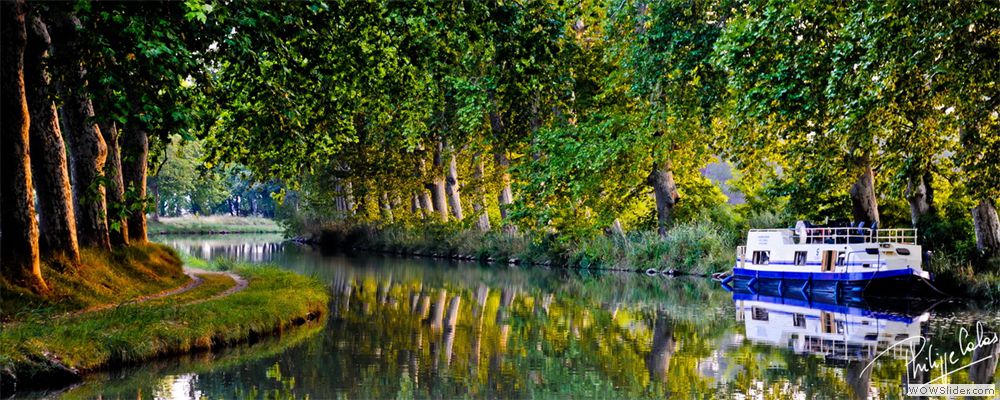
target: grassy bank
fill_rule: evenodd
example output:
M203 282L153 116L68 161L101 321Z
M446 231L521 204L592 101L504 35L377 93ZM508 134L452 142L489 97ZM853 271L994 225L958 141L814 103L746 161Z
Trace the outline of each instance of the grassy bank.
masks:
M205 234L228 233L281 233L284 229L271 219L256 217L210 216L184 216L182 217L162 217L157 221L150 219L148 223L148 229L150 234Z
M109 253L90 249L82 249L80 265L74 265L64 259L43 259L41 265L43 275L51 290L46 295L39 295L10 284L0 278L0 322L7 322L83 309L101 304L118 303L143 295L151 294L182 285L191 279L183 273L182 262L177 253L168 247L151 242L117 249Z
M245 289L221 298L214 297L236 283L219 275L206 275L203 285L183 294L141 303L127 303L107 309L79 314L63 312L67 309L46 303L31 312L22 312L5 324L0 335L0 373L5 392L40 386L56 386L78 380L83 373L114 366L141 362L163 356L214 348L223 345L254 340L315 319L326 312L328 297L326 288L316 280L274 267L257 267L238 265L232 270L249 281ZM150 244L156 249L172 255L172 251Z

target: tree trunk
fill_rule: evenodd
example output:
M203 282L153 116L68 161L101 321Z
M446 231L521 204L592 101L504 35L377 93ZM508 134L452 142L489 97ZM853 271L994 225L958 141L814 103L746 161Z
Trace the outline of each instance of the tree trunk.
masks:
M977 206L972 209L972 214L977 242L977 249L991 257L1000 256L1000 222L995 206L991 200L982 199Z
M508 170L511 163L503 151L498 150L494 154L495 161L500 177L501 188L498 199L501 216L502 224L504 231L511 233L516 232L516 228L508 221L508 210L513 201L511 185L511 177Z
M159 183L158 176L153 176L149 181L149 189L151 193L153 206L151 216L152 220L158 222L160 218L160 206ZM239 216L243 215L242 206L242 196L237 196L236 203L236 215Z
M480 231L487 232L491 229L489 217L486 207L486 200L484 188L485 187L484 170L483 162L478 153L475 158L475 168L473 178L477 184L473 205L474 210L478 217L476 225Z
M870 163L866 160L861 167L861 173L856 181L852 186L849 192L852 200L852 216L855 221L863 221L869 224L875 223L879 223L879 215L874 184L874 175Z
M38 197L39 227L40 250L46 255L62 254L75 263L79 263L79 251L76 233L76 224L74 210L72 204L72 192L69 179L65 145L61 133L55 105L51 96L50 79L43 63L50 44L47 28L38 17L33 17L28 27L28 38L24 61L25 86L31 93L27 97L31 121L30 130L30 148L34 150L31 159L35 190Z
M934 214L933 193L931 184L932 180L931 174L928 173L918 177L912 177L908 179L906 191L906 198L910 205L911 221L913 227L919 227L919 222L929 215Z
M108 156L104 171L106 185L107 219L109 226L109 236L112 245L117 247L128 245L129 241L128 227L125 212L126 207L124 193L124 187L117 126L114 122L104 122L99 125L108 149Z
M647 179L648 183L652 186L655 199L658 225L658 234L662 237L666 235L667 230L671 223L673 208L680 198L673 175L672 164L668 161L661 164L653 163L653 167L651 172Z
M355 199L353 193L353 183L349 180L345 180L343 194L344 192L345 205L348 216L352 217L356 215L356 208Z
M145 130L130 127L123 132L121 139L122 167L123 183L127 193L126 197L128 209L126 219L128 226L128 234L131 242L147 242L147 226L146 219L147 201L146 197L147 181L148 138Z
M434 211L430 194L429 194L428 190L424 189L418 191L418 195L419 207L424 217L428 217L432 215Z
M23 1L0 3L0 38L4 46L0 60L0 91L3 122L0 126L0 140L3 144L0 151L0 231L0 266L3 276L12 283L39 292L46 291L47 287L41 275L38 243L39 235L35 212L30 161L29 138L30 121L26 96L23 59L27 40L25 22L26 7Z
M81 22L74 16L60 15L49 25L55 57L61 59L68 68L64 81L60 85L65 99L63 123L70 145L72 159L73 189L74 205L77 221L77 235L80 245L110 250L110 241L106 216L107 212L104 186L101 182L101 176L107 156L107 146L97 125L90 121L95 117L92 104L86 92L86 71L81 61L78 27Z
M389 198L388 193L383 192L379 199L379 203L381 212L381 216L386 222L391 223L394 221L393 211L391 202Z
M446 178L446 192L448 199L448 205L454 218L459 221L463 221L463 212L461 203L460 190L457 173L457 158L455 154L454 149L450 149L449 163Z
M443 175L442 144L439 142L435 148L433 154L433 162L431 172L431 180L425 185L431 194L434 210L443 222L448 222L448 212L445 189L445 179Z

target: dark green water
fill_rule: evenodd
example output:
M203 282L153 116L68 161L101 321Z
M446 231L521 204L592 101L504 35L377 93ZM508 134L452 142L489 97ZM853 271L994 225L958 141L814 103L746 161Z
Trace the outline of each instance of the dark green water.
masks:
M294 244L282 244L279 236L231 235L208 237L169 236L156 239L194 257L223 257L275 264L326 281L332 294L331 312L324 326L287 332L280 338L209 353L203 353L90 376L84 383L59 394L72 398L421 398L510 397L611 398L662 397L689 398L900 398L905 381L943 383L996 382L1000 345L985 343L1000 326L998 312L949 303L925 313L877 314L866 308L833 309L807 304L794 305L749 299L739 300L709 280L663 278L634 274L576 271L364 255L332 255ZM923 335L933 347L911 347L890 345ZM944 354L945 360L924 373L919 366L929 362ZM983 339L977 339L977 321L981 325ZM972 332L962 337L962 328Z

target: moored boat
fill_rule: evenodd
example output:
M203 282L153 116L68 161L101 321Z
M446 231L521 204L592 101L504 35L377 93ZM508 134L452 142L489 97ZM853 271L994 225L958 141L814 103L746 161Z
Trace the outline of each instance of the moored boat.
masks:
M914 295L926 287L923 283L932 280L931 274L923 269L923 251L917 240L917 229L879 229L875 226L867 227L862 223L855 226L814 226L800 220L793 229L752 229L748 232L746 246L738 246L733 273L724 283L755 292L767 289L780 295L787 292L824 292L839 295L871 295L887 297L906 297Z

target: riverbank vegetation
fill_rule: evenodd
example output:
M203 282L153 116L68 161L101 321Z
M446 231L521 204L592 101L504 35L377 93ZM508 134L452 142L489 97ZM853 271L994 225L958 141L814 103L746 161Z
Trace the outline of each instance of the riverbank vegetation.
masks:
M274 220L260 217L237 217L221 215L204 216L191 215L180 217L162 217L148 222L148 229L151 234L201 234L224 233L279 233L284 230Z
M260 267L237 265L232 270L249 281L246 288L222 297L217 297L237 283L224 274L205 274L202 285L181 294L139 303L124 303L111 308L82 313L62 314L45 311L21 315L19 319L5 325L0 335L0 363L5 387L21 389L41 385L50 387L78 380L82 373L148 360L162 356L210 349L229 344L255 340L319 318L326 313L328 298L327 289L316 280L274 267Z

